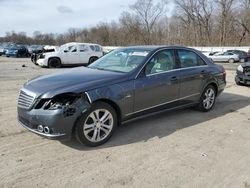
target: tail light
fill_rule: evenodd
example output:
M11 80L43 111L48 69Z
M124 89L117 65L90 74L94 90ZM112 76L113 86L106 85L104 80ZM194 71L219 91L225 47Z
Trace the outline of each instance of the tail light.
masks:
M226 82L226 71L224 67L222 67L223 80L224 79Z

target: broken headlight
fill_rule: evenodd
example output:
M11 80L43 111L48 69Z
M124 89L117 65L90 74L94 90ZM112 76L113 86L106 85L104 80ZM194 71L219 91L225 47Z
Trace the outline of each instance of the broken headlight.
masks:
M242 72L243 72L243 68L242 65L240 65L237 67L237 71Z
M54 97L49 101L45 104L44 109L52 110L61 109L65 106L65 107L69 106L73 103L74 103L75 100L81 96L78 96L74 94L60 94L62 95L58 95Z
M61 108L66 107L72 105L75 101L77 99L81 97L82 96L72 93L69 93L65 94L61 94L54 97L50 99L41 99L38 101L37 102L35 106L35 109L38 109L43 108L45 110L52 110L63 109Z

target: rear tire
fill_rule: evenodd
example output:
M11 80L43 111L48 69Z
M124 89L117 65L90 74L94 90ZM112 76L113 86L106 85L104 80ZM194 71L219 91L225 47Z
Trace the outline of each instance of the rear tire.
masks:
M99 58L96 57L91 57L89 60L88 65L92 64L94 62Z
M215 103L216 99L216 91L214 87L215 86L209 85L204 89L204 90L200 98L199 103L197 106L197 109L201 111L206 112L210 111L213 107Z
M236 85L241 86L243 85L239 80L238 78L235 78L235 81Z
M239 63L244 63L245 61L245 59L243 58L239 60L241 62Z
M117 125L117 116L116 112L113 107L108 104L104 102L95 102L90 108L87 112L80 117L76 124L75 133L75 135L78 141L82 144L93 147L101 145L108 141L112 135Z
M61 63L60 59L56 58L53 58L49 59L48 63L48 67L51 68L60 68L61 67Z
M234 63L236 61L232 58L227 61L230 63Z

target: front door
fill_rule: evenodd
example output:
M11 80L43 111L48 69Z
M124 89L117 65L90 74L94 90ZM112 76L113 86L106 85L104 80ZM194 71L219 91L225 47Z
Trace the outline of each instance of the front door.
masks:
M175 60L174 50L162 50L155 54L149 61L145 66L140 75L135 81L135 92L134 113L139 112L173 102L177 102L179 95L179 72L178 67Z
M69 47L65 49L62 55L64 56L60 59L62 59L63 63L68 64L75 64L79 63L79 53L76 45L71 45L73 46L67 46Z
M78 46L79 56L79 63L84 64L88 64L89 60L89 59L91 56L91 52L89 48L87 47L89 46L84 45L80 45Z

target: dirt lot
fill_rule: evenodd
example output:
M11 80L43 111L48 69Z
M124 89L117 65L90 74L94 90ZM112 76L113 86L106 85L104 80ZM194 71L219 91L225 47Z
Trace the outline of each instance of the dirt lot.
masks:
M226 90L218 99L215 108L210 113L203 113L190 109L180 110L168 113L163 113L132 122L119 127L109 142L101 147L91 148L79 145L76 141L61 142L44 139L25 130L19 125L16 119L16 100L19 90L24 82L33 77L57 71L53 69L43 69L35 66L27 59L19 59L0 57L0 96L1 100L0 115L0 187L89 187L168 187L173 188L177 187L204 188L208 187L229 188L250 188L250 88L237 86L233 82L234 73L231 69L227 69L227 78L228 82ZM22 67L23 63L27 66Z

